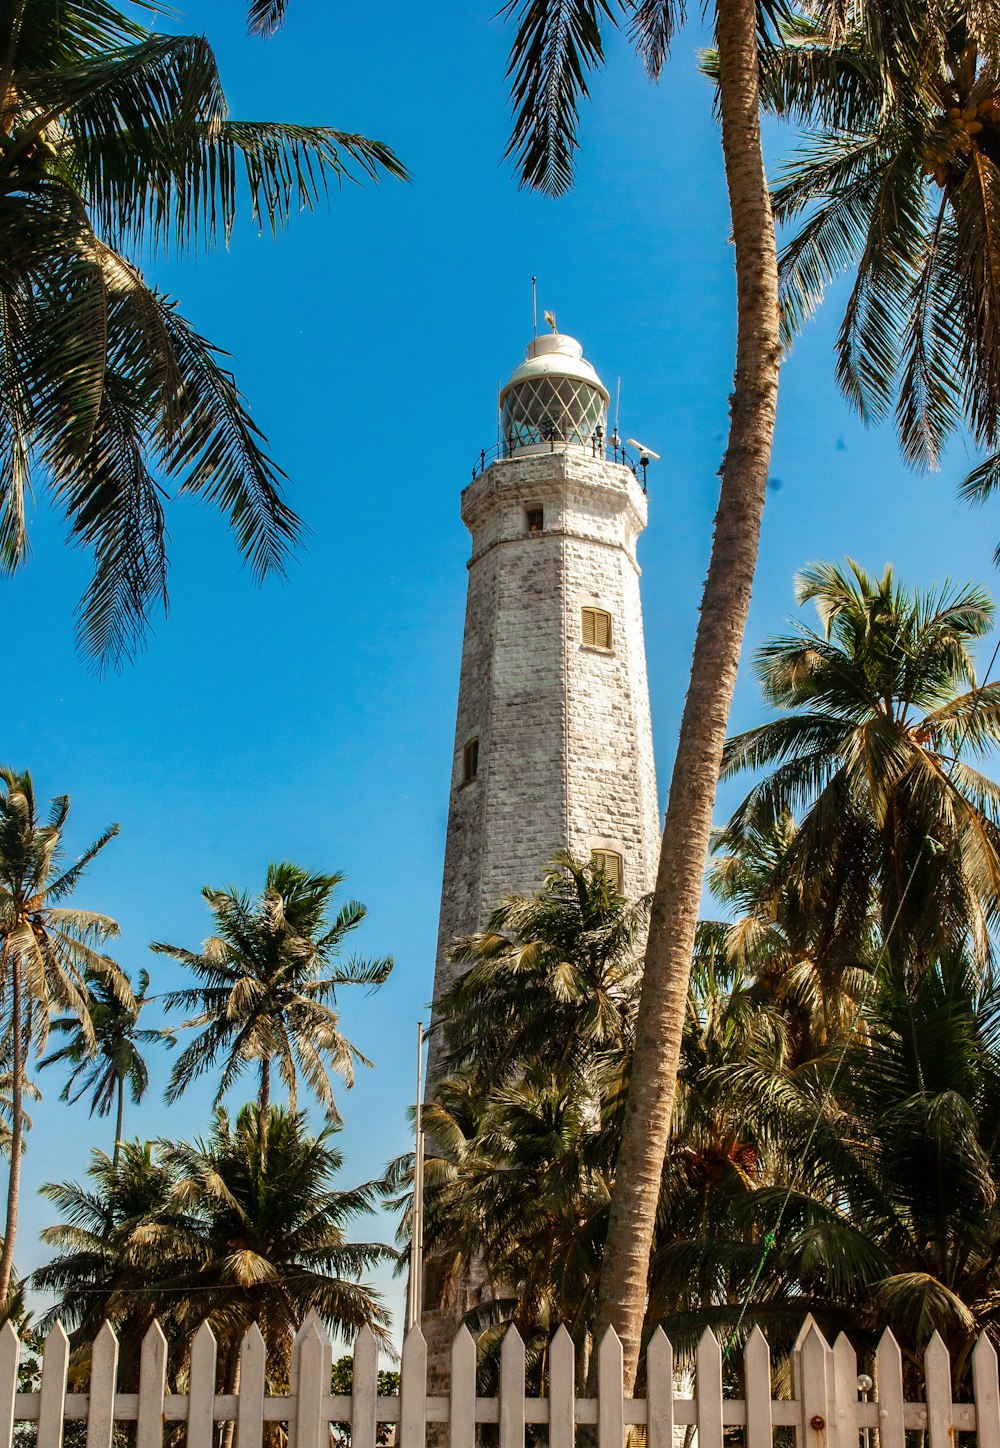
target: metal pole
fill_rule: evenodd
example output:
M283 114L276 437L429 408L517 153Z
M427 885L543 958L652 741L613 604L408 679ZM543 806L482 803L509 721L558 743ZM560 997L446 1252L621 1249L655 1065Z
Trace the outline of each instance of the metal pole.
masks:
M417 1058L413 1197L411 1213L411 1236L410 1275L407 1308L407 1328L412 1327L420 1319L422 1303L423 1251L424 1141L422 1125L422 1071L423 1023L417 1022Z
M532 276L531 280L532 286L533 320L533 338L537 338L537 291L536 286L537 280L537 276Z

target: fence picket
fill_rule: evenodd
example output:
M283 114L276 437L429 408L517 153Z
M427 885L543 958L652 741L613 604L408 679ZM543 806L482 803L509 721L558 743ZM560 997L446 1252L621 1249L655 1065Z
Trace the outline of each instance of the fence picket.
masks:
M366 1323L359 1330L355 1340L353 1352L351 1402L351 1448L376 1448L377 1424L378 1366L378 1345L371 1329Z
M844 1333L839 1333L833 1347L833 1371L832 1378L833 1396L832 1405L838 1448L859 1448L858 1397L858 1375L857 1354Z
M400 1377L401 1406L400 1417L399 1448L424 1448L426 1424L426 1402L427 1346L419 1325L415 1324L406 1334L403 1347Z
M115 1400L119 1347L117 1336L109 1322L105 1321L94 1342L92 1349L86 1448L111 1448L114 1434L115 1414Z
M876 1352L876 1396L878 1407L879 1448L905 1448L904 1411L904 1395L902 1369L902 1353L891 1331L887 1328L883 1333Z
M167 1359L167 1342L158 1322L154 1322L144 1337L140 1356L139 1397L136 1436L136 1448L161 1448Z
M746 1426L745 1448L771 1448L772 1439L771 1376L770 1348L759 1326L755 1325L748 1338L744 1352L744 1371L747 1421Z
M191 1349L186 1448L212 1448L214 1432L214 1404L217 1358L217 1344L209 1323L204 1321L195 1335Z
M986 1334L982 1333L972 1354L972 1367L978 1448L1000 1448L1000 1384L998 1380L998 1361L996 1351Z
M258 1326L254 1322L244 1336L240 1351L240 1376L236 1418L236 1448L260 1448L263 1434L263 1413L266 1371L266 1346Z
M647 1374L647 1424L648 1448L673 1448L674 1424L673 1400L674 1394L673 1371L674 1367L672 1346L661 1328L657 1328L648 1344L646 1368Z
M806 1448L832 1448L836 1437L829 1419L832 1371L832 1353L826 1340L817 1325L813 1323L801 1345L801 1365L802 1441Z
M935 1330L924 1353L924 1369L928 1440L929 1448L955 1448L952 1430L953 1416L951 1389L950 1359L948 1351L939 1334Z
M61 1448L63 1438L65 1403L69 1354L69 1341L61 1323L57 1321L47 1336L43 1350L42 1370L39 1402L37 1436L37 1448Z
M18 1384L18 1373L20 1358L20 1338L10 1319L0 1329L0 1448L11 1448L15 1419L15 1400Z
M324 1403L330 1389L330 1375L327 1365L324 1339L326 1335L318 1321L311 1321L298 1345L299 1355L298 1393L295 1414L297 1448L328 1448L329 1425L324 1413Z
M624 1440L623 1362L623 1349L619 1338L613 1327L608 1326L598 1350L598 1448L622 1448ZM721 1381L720 1377L720 1409L721 1405Z
M549 1448L574 1448L575 1434L575 1347L566 1326L561 1324L551 1343L549 1353L549 1395L550 1401Z
M525 1347L522 1339L515 1326L507 1328L502 1344L500 1359L499 1432L499 1448L523 1448L525 1421Z
M723 1448L722 1375L722 1358L720 1345L711 1330L707 1327L699 1341L696 1351L696 1408L698 1439L698 1448Z
M452 1344L450 1398L450 1448L474 1448L476 1433L476 1375L477 1357L475 1341L465 1324L460 1327Z

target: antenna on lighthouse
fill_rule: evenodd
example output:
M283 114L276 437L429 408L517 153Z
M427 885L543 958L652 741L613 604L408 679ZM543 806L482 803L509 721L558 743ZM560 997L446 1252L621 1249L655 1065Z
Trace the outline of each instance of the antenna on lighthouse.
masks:
M533 275L531 279L532 291L533 325L533 338L537 338L537 277Z
M617 462L617 453L621 445L621 440L619 430L620 400L621 386L621 377L619 376L617 380L614 426L611 442L615 452L615 459Z

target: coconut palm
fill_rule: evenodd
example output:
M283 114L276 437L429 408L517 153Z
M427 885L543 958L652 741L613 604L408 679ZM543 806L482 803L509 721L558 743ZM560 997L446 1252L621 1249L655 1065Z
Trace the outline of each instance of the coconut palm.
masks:
M68 1038L67 1043L40 1061L40 1068L62 1062L72 1068L59 1099L72 1103L91 1092L90 1115L107 1116L115 1106L116 1116L112 1165L116 1167L122 1140L126 1087L133 1104L139 1105L149 1084L148 1070L139 1047L167 1040L173 1045L174 1037L168 1032L138 1027L139 1013L148 1002L149 974L143 969L139 975L139 990L133 993L134 1006L125 1002L100 978L87 979L87 1003L91 1032L89 1036L76 1016L59 1017L52 1021L50 1028Z
M42 1055L53 1011L60 1008L76 1015L87 1043L94 1044L93 1029L87 1007L87 977L104 982L110 992L118 994L124 1006L132 1008L134 999L126 979L114 962L96 947L117 933L117 924L107 916L65 904L90 864L118 830L112 825L70 865L65 865L63 835L70 808L69 796L54 798L46 819L39 815L31 775L0 767L0 991L5 1049L12 1075L10 1161L3 1249L0 1258L0 1305L6 1302L10 1288L18 1215L28 1054L32 1048Z
M72 1334L74 1345L82 1350L92 1343L105 1319L117 1328L121 1346L123 1381L136 1377L142 1338L156 1317L173 1342L181 1336L178 1313L183 1299L177 1292L158 1296L154 1285L161 1279L183 1270L179 1224L172 1200L173 1176L162 1160L162 1153L151 1142L123 1142L116 1160L96 1149L87 1172L89 1184L70 1182L43 1184L41 1194L56 1206L62 1221L41 1231L41 1238L56 1254L30 1278L35 1287L58 1297L47 1318L51 1322L58 1318Z
M735 254L737 321L735 372L713 543L671 782L646 955L629 1113L612 1207L597 1333L613 1325L624 1343L626 1392L634 1385L661 1171L668 1139L681 1051L688 985L715 794L755 569L774 426L781 352L776 247L760 137L757 29L768 29L775 6L755 0L717 0L712 8L718 51L718 103ZM508 153L516 157L522 182L558 194L571 182L578 103L587 93L587 73L603 63L601 24L629 11L632 37L652 76L658 77L684 7L669 0L640 0L629 6L609 0L509 0L504 10L517 24L508 67L516 116Z
M648 919L646 902L631 904L615 889L600 866L575 860L568 852L558 852L545 870L543 888L532 896L507 896L491 914L484 931L455 943L450 959L464 970L435 1004L434 1029L443 1034L442 1063L451 1070L468 1064L485 1087L520 1074L528 1063L534 1071L542 1067L564 1076L568 1070L586 1078L601 1057L622 1054L631 1037L644 928Z
M915 973L885 961L866 1009L866 1029L827 1062L822 1093L793 1079L762 1086L756 1100L779 1099L782 1112L816 1122L798 1165L783 1182L766 1184L743 1204L742 1219L776 1231L775 1251L766 1258L748 1319L766 1315L773 1299L815 1314L829 1331L848 1325L855 1346L872 1350L886 1325L917 1361L931 1334L938 1330L950 1348L956 1391L968 1386L969 1356L980 1331L997 1331L1000 1288L1000 1159L995 1124L1000 1101L1000 1004L996 980L959 953ZM705 1244L708 1255L723 1258L729 1249L721 1242Z
M259 1074L258 1104L265 1120L270 1106L272 1065L275 1061L293 1112L296 1108L300 1075L332 1119L339 1121L330 1076L331 1069L349 1087L353 1084L355 1064L372 1064L341 1034L335 1005L338 986L359 984L378 989L392 971L392 958L338 960L345 938L365 919L365 907L350 900L331 918L333 895L344 878L341 874L311 875L291 863L271 863L261 896L206 887L202 893L214 916L217 932L199 952L157 942L150 947L187 967L202 984L164 993L166 1008L197 1012L181 1023L180 1029L202 1029L175 1063L167 1089L167 1101L176 1100L191 1082L221 1063L222 1070L215 1098L216 1106L248 1067L255 1066Z
M167 600L166 507L170 489L197 496L227 516L243 558L256 578L281 571L300 524L280 495L280 473L247 411L221 353L181 317L173 300L145 281L135 260L147 248L189 252L228 237L245 199L255 222L278 230L293 212L317 204L330 180L405 174L386 145L329 128L231 120L212 51L203 37L156 34L106 0L14 0L0 17L0 340L0 571L15 573L28 555L26 500L31 490L47 491L76 545L92 550L95 573L79 605L78 636L81 649L98 664L117 664L139 646L152 611Z
M774 195L775 217L786 222L806 216L780 257L782 300L788 340L814 311L832 277L845 270L855 273L837 345L837 375L844 393L869 422L894 413L903 454L914 465L935 467L948 437L965 429L990 455L963 484L966 495L981 498L1000 484L1000 248L995 225L1000 172L1000 35L992 9L943 0L885 0L876 6L816 6L785 29L786 44L764 64L763 95L767 105L806 124L809 134L783 173Z
M880 950L871 908L869 876L864 872L846 873L844 865L858 854L838 840L839 870L802 872L788 869L798 844L798 826L788 811L767 825L745 827L735 839L720 830L715 840L708 878L713 896L728 910L727 920L703 920L698 927L696 954L710 965L721 956L751 977L758 999L779 1009L788 1029L787 1058L791 1065L810 1063L845 1036L869 981Z
M291 1341L307 1312L315 1309L331 1329L352 1340L359 1326L368 1325L387 1344L387 1315L377 1292L358 1279L394 1254L382 1244L348 1242L346 1232L354 1218L377 1205L379 1189L377 1182L343 1190L332 1185L344 1159L331 1142L332 1124L313 1137L306 1131L304 1115L271 1106L266 1119L255 1106L245 1106L232 1123L223 1108L216 1111L208 1138L189 1144L163 1145L163 1160L173 1179L172 1203L180 1210L179 1259L193 1265L185 1279L184 1311L189 1330L205 1319L211 1322L234 1375L241 1336L256 1321L273 1356L272 1374L287 1373Z
M136 1369L142 1335L155 1316L181 1351L171 1366L178 1373L195 1328L208 1319L221 1345L230 1384L242 1335L256 1321L267 1340L272 1384L286 1383L291 1339L309 1309L316 1309L332 1329L350 1336L365 1322L385 1341L386 1315L378 1294L358 1279L392 1253L379 1243L350 1243L345 1234L356 1217L376 1204L378 1184L342 1189L333 1185L343 1159L331 1143L332 1126L313 1137L306 1130L303 1116L272 1106L265 1121L254 1105L243 1108L234 1122L218 1109L207 1138L191 1143L124 1143L118 1167L103 1153L95 1151L89 1172L93 1185L49 1184L42 1189L64 1219L41 1235L59 1254L32 1277L36 1286L60 1295L52 1313L74 1329L74 1341L84 1346L106 1317L129 1342L128 1371Z
M795 584L798 602L815 601L821 628L798 626L794 634L771 639L757 653L755 667L766 701L790 712L728 741L723 772L766 771L736 811L723 839L738 847L750 835L774 828L789 813L798 824L781 860L779 876L799 892L823 891L863 928L872 909L882 949L914 965L960 947L970 933L976 959L986 960L1000 895L1000 788L969 761L981 760L1000 740L1000 684L978 687L970 649L992 626L993 604L983 589L972 584L920 592L905 589L888 566L878 579L849 560L846 565L819 564L802 571Z

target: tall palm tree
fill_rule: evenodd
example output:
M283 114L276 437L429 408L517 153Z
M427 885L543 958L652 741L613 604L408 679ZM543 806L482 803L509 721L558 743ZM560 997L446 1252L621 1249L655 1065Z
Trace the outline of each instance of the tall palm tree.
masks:
M790 812L798 824L781 861L779 875L801 892L819 887L848 905L863 929L871 908L879 931L879 948L915 965L961 946L969 934L978 960L986 960L1000 901L1000 787L972 765L1000 743L1000 683L978 687L970 647L992 627L993 604L983 589L973 585L920 592L904 589L889 566L877 579L849 560L846 566L818 563L800 573L795 586L798 601L815 601L821 627L771 639L757 652L755 668L768 703L792 711L728 741L723 772L766 771L736 811L724 837L731 845L773 827Z
M7 1300L10 1288L17 1227L25 1118L26 1064L31 1047L43 1054L53 1009L63 1008L77 1016L86 1040L93 1044L93 1029L87 1007L87 973L119 995L125 1007L132 1007L134 999L126 978L112 960L95 947L117 934L118 926L108 916L62 904L70 897L89 865L119 829L112 825L69 866L64 863L63 833L71 806L68 795L53 799L47 819L39 817L31 775L0 767L0 1003L12 1077L10 1162L3 1247L0 1257L0 1308Z
M329 1073L332 1069L350 1088L356 1064L372 1064L341 1034L335 1006L337 987L356 983L378 989L392 972L392 958L338 960L345 938L365 919L366 909L357 901L348 901L331 920L333 895L344 878L341 874L311 875L291 863L271 863L261 896L206 887L202 893L214 916L217 932L199 952L157 942L150 947L187 967L202 984L164 993L166 1008L196 1011L180 1029L203 1028L174 1064L166 1094L168 1102L177 1099L193 1080L221 1063L222 1072L215 1098L216 1106L248 1066L255 1065L259 1074L258 1104L265 1122L270 1105L272 1063L276 1062L292 1111L296 1110L299 1074L333 1120L339 1120Z
M763 68L763 98L768 106L807 125L806 141L786 167L774 194L775 215L783 223L806 216L780 256L782 304L789 341L818 305L829 282L843 270L855 274L837 344L837 376L845 395L868 422L894 414L904 458L916 466L936 467L947 438L966 429L989 456L962 484L967 496L980 498L1000 486L1000 245L995 222L1000 173L1000 35L993 9L947 0L882 0L874 6L819 4L785 28L785 45L770 55Z
M133 1104L140 1104L148 1086L149 1074L139 1047L168 1040L172 1045L175 1039L171 1033L138 1027L139 1014L148 1001L149 974L143 969L139 975L139 990L133 993L134 1006L124 1001L100 978L87 979L87 1009L90 1020L90 1035L76 1016L58 1017L51 1024L51 1029L69 1038L66 1044L50 1054L39 1063L40 1068L59 1063L68 1064L72 1069L59 1098L72 1104L87 1092L91 1092L90 1115L107 1116L115 1106L116 1114L112 1167L117 1167L122 1140L126 1087Z
M718 103L735 254L737 321L735 372L715 529L672 777L647 948L628 1115L612 1206L597 1331L613 1325L624 1343L626 1392L635 1382L662 1165L668 1141L680 1058L688 987L714 800L753 581L775 420L781 351L776 246L761 145L758 74L758 31L779 7L762 0L717 0L712 8L718 51ZM630 10L633 37L651 75L658 78L684 6L669 0L530 0L509 0L505 10L517 23L508 67L516 114L509 152L516 156L523 183L557 194L571 183L578 103L587 92L587 72L603 63L601 22Z
M278 230L293 212L318 203L332 178L406 174L390 149L378 142L331 128L231 120L212 51L203 37L157 34L106 0L11 0L0 16L0 463L0 572L21 568L28 553L26 499L32 487L48 493L75 544L93 550L94 576L80 603L77 637L84 652L100 664L117 664L140 644L152 610L167 601L166 504L169 489L197 496L227 516L242 556L256 577L281 571L300 524L280 494L281 471L271 459L220 352L183 319L172 299L146 283L134 258L148 248L189 252L228 237L246 197L254 221Z

